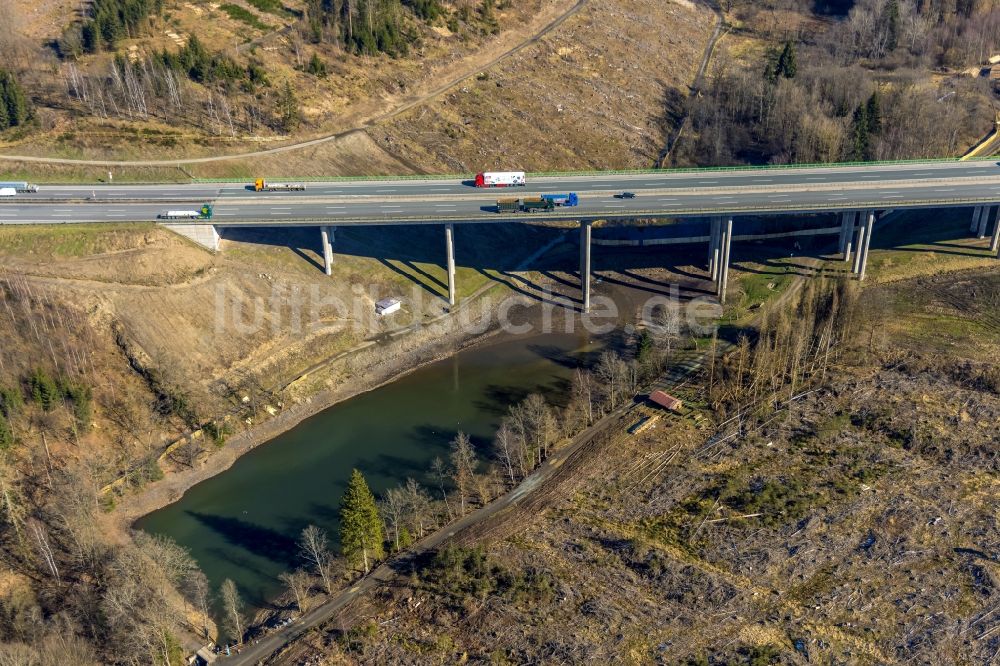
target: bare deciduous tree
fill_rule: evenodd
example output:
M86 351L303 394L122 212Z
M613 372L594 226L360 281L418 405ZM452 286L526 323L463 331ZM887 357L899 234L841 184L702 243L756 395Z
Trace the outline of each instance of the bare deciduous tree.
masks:
M242 644L245 622L243 615L244 609L244 603L234 582L227 578L222 583L220 589L220 596L222 603L227 631L234 637L238 644Z
M312 580L309 574L300 568L290 572L284 572L278 576L295 599L296 605L300 613L306 612L309 604L309 594L312 584Z
M334 557L329 549L327 534L324 530L314 525L310 525L302 530L299 542L300 551L304 559L310 564L316 575L320 578L327 593L332 595L333 589L333 571Z

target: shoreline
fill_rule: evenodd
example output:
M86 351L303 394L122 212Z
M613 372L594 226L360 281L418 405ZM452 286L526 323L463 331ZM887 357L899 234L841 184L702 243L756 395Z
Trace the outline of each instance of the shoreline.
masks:
M407 350L402 350L402 354L419 355L415 363L391 358L378 361L364 369L362 373L302 400L260 424L250 426L231 437L222 448L214 452L198 467L177 472L167 472L163 479L150 484L134 495L126 496L108 516L128 532L134 529L134 523L147 515L178 501L193 487L226 471L238 460L259 446L265 445L281 435L293 429L307 419L337 404L392 383L426 366L486 343L504 335L499 324L492 321L487 331L470 333L462 329L449 332ZM347 354L326 365L327 369L350 359L353 355ZM530 318L535 319L540 315L537 304L531 303ZM380 350L377 345L362 351Z

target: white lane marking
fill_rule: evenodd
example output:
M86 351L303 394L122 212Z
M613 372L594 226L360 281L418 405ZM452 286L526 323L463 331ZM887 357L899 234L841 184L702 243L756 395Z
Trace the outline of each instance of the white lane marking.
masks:
M710 181L698 181L699 184L714 184L719 182L716 180L712 180Z
M105 216L110 217L125 217L125 214L108 214Z
M954 190L954 188L949 188L947 189L936 189L933 191L938 192L953 192Z
M396 192L395 188L391 189L379 189L375 191L378 193L387 193Z
M434 192L445 191L449 191L452 189L450 188L429 188L428 192L429 191Z
M860 177L863 179L882 179L882 176L876 175L864 175Z
M327 206L326 209L329 210L340 210L345 208L345 206Z
M922 176L929 176L933 175L929 172L924 172L926 173L917 173L912 175L917 176L919 177Z
M235 213L216 213L218 212L214 213L215 216L235 216Z
M674 198L657 198L657 201L663 202L668 201L677 201L680 199Z
M603 207L608 208L625 208L625 206L623 205L606 205Z
M643 183L643 186L650 186L650 187L654 186L658 186L662 184L663 183L657 182L654 182L650 183Z
M903 199L906 197L903 195L896 195L894 196L887 196L884 198L891 199Z
M271 210L274 211L287 210L291 210L291 207L271 207Z
M824 180L827 178L825 177L808 177L804 180L813 181L819 181Z
M291 215L291 213L289 212L272 212L272 215Z
M752 182L757 183L769 183L773 182L773 179L752 179L751 183Z

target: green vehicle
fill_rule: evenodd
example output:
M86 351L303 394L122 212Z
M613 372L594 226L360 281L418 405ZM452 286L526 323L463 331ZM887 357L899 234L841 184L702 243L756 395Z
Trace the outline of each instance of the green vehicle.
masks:
M497 199L497 213L514 212L519 212L519 200L516 198Z
M542 197L531 197L522 199L512 198L498 199L496 209L498 213L511 213L522 212L543 211L547 212L555 209L556 204L553 200Z
M521 199L521 209L523 212L542 211L552 211L555 207L554 201L541 197L534 197L530 198Z

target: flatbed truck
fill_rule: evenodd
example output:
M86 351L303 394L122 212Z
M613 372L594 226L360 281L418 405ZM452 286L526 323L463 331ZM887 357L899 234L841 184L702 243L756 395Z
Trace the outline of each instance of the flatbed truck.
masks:
M0 189L13 189L18 193L37 193L39 190L39 185L34 184L23 181L15 181L11 182L0 182Z
M254 181L254 190L258 192L263 191L304 191L306 188L304 183L280 182L273 182L261 178Z
M213 206L207 203L202 205L199 210L168 210L157 215L157 219L176 220L186 219L191 220L205 220L212 219L213 213Z

